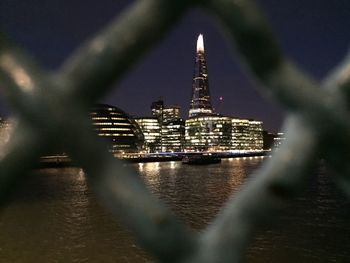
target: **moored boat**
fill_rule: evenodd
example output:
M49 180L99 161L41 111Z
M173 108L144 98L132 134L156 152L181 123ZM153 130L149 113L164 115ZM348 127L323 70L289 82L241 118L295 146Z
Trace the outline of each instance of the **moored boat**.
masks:
M208 154L197 154L193 155L187 155L183 157L182 162L184 164L202 165L207 164L221 163L221 158L217 157L219 156Z

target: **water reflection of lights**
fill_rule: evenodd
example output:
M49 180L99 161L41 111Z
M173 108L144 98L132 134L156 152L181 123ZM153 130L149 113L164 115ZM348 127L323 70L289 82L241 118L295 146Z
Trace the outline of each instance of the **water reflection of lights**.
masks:
M175 162L173 161L170 162L170 167L171 169L175 169Z
M142 171L143 169L144 164L143 163L139 163L138 166L139 166L139 170Z
M84 169L79 169L77 180L81 181L85 181L86 180L84 171L82 170Z
M238 161L232 162L229 165L230 172L230 176L228 178L227 182L230 186L231 189L238 189L238 188L244 181L245 176L246 174L244 169L245 169L247 162L248 164L251 162L248 162L241 161L245 159L246 158L241 157L233 158L233 159Z
M160 168L160 163L158 162L150 162L152 163L147 163L145 167L144 167L146 171L158 171Z
M159 162L149 162L147 163L139 163L138 167L139 169L140 174L143 178L146 185L147 186L152 187L150 188L156 191L159 191L160 187L160 179L161 179L160 175L161 167Z

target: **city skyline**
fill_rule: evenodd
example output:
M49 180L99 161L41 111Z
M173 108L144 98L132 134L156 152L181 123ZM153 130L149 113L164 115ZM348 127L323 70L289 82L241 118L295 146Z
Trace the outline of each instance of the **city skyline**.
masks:
M119 82L115 84L116 88L100 102L116 105L132 115L141 115L149 110L149 103L162 96L168 104L179 104L183 110L183 113L187 112L190 96L189 90L192 76L194 39L201 31L206 37L207 58L209 62L210 82L213 107L223 114L263 120L266 129L276 132L280 126L283 114L280 107L265 99L257 91L253 82L237 63L237 57L232 51L212 18L195 9L185 16L154 50L145 56L143 60ZM94 1L77 1L70 3L59 1L46 2L39 0L37 5L17 0L5 0L0 2L0 23L4 32L49 70L57 68L72 51L99 30L131 2L106 0L97 5ZM317 5L305 1L279 2L268 0L259 2L267 14L272 26L285 52L308 72L317 79L322 79L329 70L345 55L350 38L347 32L346 22L350 5L349 1L318 1ZM1 100L0 115L5 113L5 102ZM218 107L220 97L224 98ZM134 99L139 103L131 103Z
M347 165L350 147L346 91L350 77L350 58L348 26L350 0L288 1L264 0L181 1L171 0L79 0L73 1L49 0L0 0L0 92L9 97L19 118L9 118L6 100L0 96L0 182L3 205L0 218L1 257L3 262L116 262L127 263L150 262L204 262L209 263L258 262L350 262L350 205L348 171ZM285 130L281 130L284 106L289 110ZM220 21L227 26L229 35L215 23ZM324 82L329 70L336 70L333 75ZM264 14L271 21L271 28L265 23ZM233 38L237 38L238 52L235 51ZM204 13L215 13L217 21ZM274 98L281 103L281 107L272 102ZM262 5L261 14L255 3Z

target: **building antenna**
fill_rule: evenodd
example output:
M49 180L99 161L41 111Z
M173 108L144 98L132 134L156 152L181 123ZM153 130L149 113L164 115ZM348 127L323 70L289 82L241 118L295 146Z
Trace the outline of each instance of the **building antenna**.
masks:
M216 111L217 114L221 114L221 112L223 108L224 99L223 96L220 96L218 100L218 103Z

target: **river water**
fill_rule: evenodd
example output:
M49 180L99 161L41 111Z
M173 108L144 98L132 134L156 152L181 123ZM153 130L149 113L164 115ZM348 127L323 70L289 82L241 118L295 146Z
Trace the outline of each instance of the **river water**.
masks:
M11 201L0 212L0 262L153 262L152 258L136 245L131 234L120 225L99 202L86 180L84 172L78 168L62 168L58 169L41 169L30 175L11 197ZM291 203L276 216L275 223L259 231L247 252L246 262L350 262L350 202L343 196L321 168L315 175L303 195ZM264 158L225 159L222 163L205 166L193 166L183 165L179 162L132 164L139 172L148 188L168 205L179 218L190 227L199 231L211 222L229 196L239 190L251 174L261 163Z

